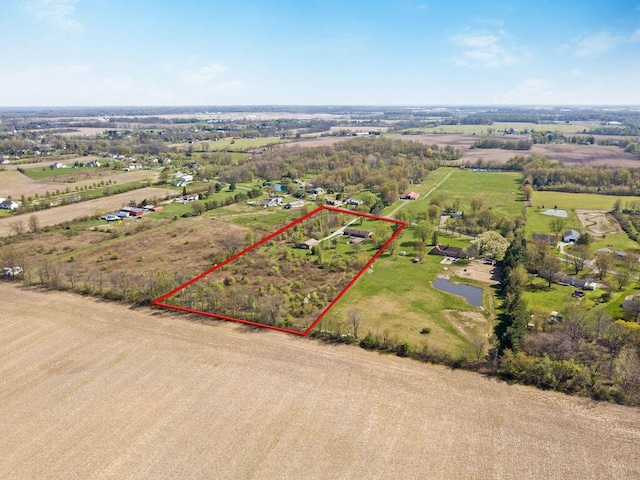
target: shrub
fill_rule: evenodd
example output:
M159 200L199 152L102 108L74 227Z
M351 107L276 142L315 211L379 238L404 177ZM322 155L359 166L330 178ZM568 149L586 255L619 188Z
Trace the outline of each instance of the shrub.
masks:
M412 344L407 341L403 340L399 342L398 343L394 350L397 356L403 357L407 357L411 355L413 348Z
M368 332L366 336L362 338L359 344L361 348L372 350L377 349L380 347L380 343L376 336L375 336L370 332Z
M423 334L430 334L431 332L431 328L429 327L425 327L421 329L420 333Z

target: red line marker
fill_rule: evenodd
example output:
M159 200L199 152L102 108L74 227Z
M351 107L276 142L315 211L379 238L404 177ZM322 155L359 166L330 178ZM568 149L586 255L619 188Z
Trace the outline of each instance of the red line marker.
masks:
M156 306L167 308L188 313L201 315L214 318L241 323L247 325L279 331L302 336L306 336L315 328L318 323L374 262L388 246L401 232L407 226L406 222L386 217L382 217L331 206L321 206L306 214L225 260L181 285L154 300L152 304ZM315 320L304 331L300 331L281 327L254 322L247 320L170 304L163 301L196 282L204 277L228 264L243 255L258 247L296 225L323 210L327 210L396 224L400 226L387 241L372 257L367 263L336 296L323 310Z

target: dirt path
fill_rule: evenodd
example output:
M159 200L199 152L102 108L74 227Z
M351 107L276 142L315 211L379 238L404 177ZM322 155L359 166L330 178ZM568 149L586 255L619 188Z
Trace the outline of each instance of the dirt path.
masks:
M588 210L576 209L576 214L584 230L593 236L599 237L605 235L615 235L623 233L621 227L609 211L603 210Z
M551 479L640 479L640 411L503 383L477 375L365 351L353 346L329 346L312 340L220 322L205 325L174 314L124 306L65 293L42 293L1 282L0 349L0 478L27 479L249 478L254 479L306 478Z
M54 225L80 217L93 215L97 216L108 211L114 211L126 204L131 200L141 201L146 198L159 197L164 197L167 195L175 195L176 192L170 189L150 187L101 198L48 209L29 214L12 216L0 219L0 237L12 235L14 233L11 224L16 221L20 221L24 222L26 228L28 220L31 215L35 215L40 221L41 227Z

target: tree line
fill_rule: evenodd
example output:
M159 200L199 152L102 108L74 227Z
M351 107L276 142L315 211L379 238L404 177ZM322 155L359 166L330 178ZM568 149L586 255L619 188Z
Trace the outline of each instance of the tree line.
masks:
M388 205L396 201L400 194L410 187L410 182L418 183L427 178L429 172L436 169L443 162L459 159L462 155L460 151L449 146L442 148L436 145L426 145L419 143L375 137L377 138L355 138L331 146L302 148L278 149L267 151L256 157L238 161L235 165L219 166L219 180L229 183L249 182L257 178L269 181L282 181L291 186L296 179L311 178L311 183L331 192L343 192L349 187L356 186L360 189L367 189L379 196L384 205Z
M550 323L547 318L541 326L534 324L523 295L530 283L529 272L535 269L542 277L551 278L562 269L558 258L550 252L547 244L530 245L521 236L512 242L506 252L502 263L503 275L500 285L503 302L503 310L494 329L496 344L492 352L493 367L501 376L540 387L633 405L640 405L640 327L636 322L612 319L603 308L586 309L583 299L574 299L564 306L561 317ZM632 313L637 316L640 312L640 300Z

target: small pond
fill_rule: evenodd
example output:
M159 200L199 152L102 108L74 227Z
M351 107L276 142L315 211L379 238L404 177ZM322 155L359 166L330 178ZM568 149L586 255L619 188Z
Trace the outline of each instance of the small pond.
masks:
M483 292L481 288L475 287L469 285L455 284L451 283L447 278L438 278L432 282L433 287L439 290L464 297L471 306L482 307L482 302Z

